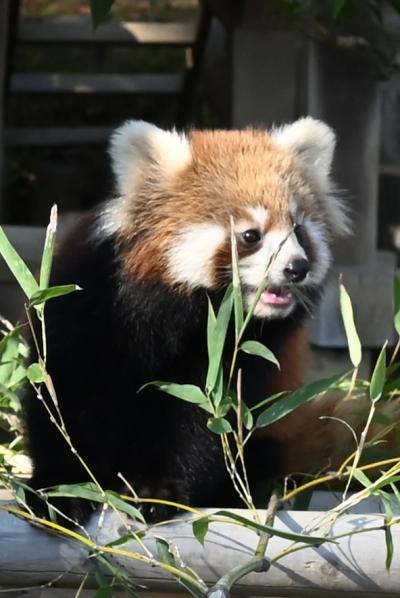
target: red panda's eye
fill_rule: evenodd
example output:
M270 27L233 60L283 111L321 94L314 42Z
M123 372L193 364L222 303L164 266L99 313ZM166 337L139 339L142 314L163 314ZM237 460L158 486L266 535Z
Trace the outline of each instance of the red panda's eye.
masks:
M242 233L242 237L245 243L250 245L258 243L261 239L261 234L259 230L255 229L251 229Z

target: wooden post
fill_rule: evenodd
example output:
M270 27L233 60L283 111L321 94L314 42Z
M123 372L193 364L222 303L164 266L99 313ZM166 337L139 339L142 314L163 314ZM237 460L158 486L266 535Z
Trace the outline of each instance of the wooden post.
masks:
M317 318L313 322L313 340L319 346L342 347L347 345L339 310L338 278L342 273L344 282L352 298L358 331L364 347L381 347L387 338L392 344L395 340L392 313L392 286L395 269L395 257L393 253L377 250L378 214L378 186L381 127L380 119L381 107L381 85L371 64L356 54L311 41L308 46L306 75L304 79L308 94L305 104L305 111L312 116L325 121L335 129L337 136L337 148L334 165L334 180L348 205L354 234L337 244L334 275L328 287Z
M291 31L275 31L270 26L266 4L261 0L245 1L241 24L233 30L233 54L232 127L243 127L250 124L269 126L274 123L288 122L307 114L325 121L336 130L338 137L334 179L348 201L355 234L338 244L336 251L336 269L330 281L317 318L313 322L313 342L319 346L329 348L345 348L347 344L340 313L338 287L339 273L343 273L344 281L352 297L362 343L366 347L379 347L387 340L394 342L391 290L395 267L394 254L377 251L377 194L380 136L380 94L379 85L367 63L348 53L333 49L324 44L318 45Z

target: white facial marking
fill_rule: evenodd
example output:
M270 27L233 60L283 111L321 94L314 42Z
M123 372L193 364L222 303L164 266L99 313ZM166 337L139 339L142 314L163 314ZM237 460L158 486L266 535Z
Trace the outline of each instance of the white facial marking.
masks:
M329 246L324 226L320 223L314 221L306 217L303 222L303 224L314 248L315 258L308 276L308 283L317 285L321 283L325 277L328 271L332 261L332 255Z
M227 237L227 233L223 227L217 224L209 223L191 225L180 233L170 248L168 255L168 266L169 272L174 281L187 284L194 288L199 287L211 288L214 284L214 274L213 269L214 257L218 250L225 241Z
M263 231L266 225L268 218L268 210L264 206L258 205L252 207L248 209L248 213L249 213L251 218L256 222L260 230Z
M266 276L272 285L280 286L286 282L284 278L283 271L287 264L295 258L301 258L306 259L306 255L304 250L299 243L295 234L288 228L282 228L282 229L271 231L264 236L262 245L258 251L240 260L239 267L242 280L245 285L256 288L261 285Z
M295 259L309 259L292 229L286 227L267 233L259 250L239 261L239 270L241 279L245 288L244 295L246 308L249 309L254 301L257 289L266 281L266 291L262 294L254 312L256 316L264 318L286 318L294 308L296 303L295 297L290 292L284 272L288 264ZM300 220L313 247L313 253L310 271L304 280L296 283L296 287L309 286L318 286L323 282L331 263L332 258L327 237L327 233L324 223L312 220L309 216L305 216ZM280 288L278 296L274 296L274 288ZM268 290L272 288L272 295ZM281 290L286 288L286 292Z

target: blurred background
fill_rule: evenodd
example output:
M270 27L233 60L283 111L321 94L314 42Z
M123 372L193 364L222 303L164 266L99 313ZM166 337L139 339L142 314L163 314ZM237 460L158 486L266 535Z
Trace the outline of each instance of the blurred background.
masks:
M334 168L338 189L348 203L354 223L354 235L336 247L336 266L319 312L312 322L312 342L318 351L316 370L335 369L346 359L346 342L339 312L337 277L341 274L352 297L361 339L368 350L365 368L369 368L375 351L385 340L396 341L392 321L392 285L400 249L400 3L396 0L90 0L0 0L0 215L8 234L32 267L39 263L44 230L52 203L58 204L61 233L82 211L107 198L113 190L106 144L111 130L126 118L145 119L161 126L231 128L249 125L268 127L308 114L326 121L338 132L338 146ZM3 263L0 269L0 312L14 321L20 313L21 299Z

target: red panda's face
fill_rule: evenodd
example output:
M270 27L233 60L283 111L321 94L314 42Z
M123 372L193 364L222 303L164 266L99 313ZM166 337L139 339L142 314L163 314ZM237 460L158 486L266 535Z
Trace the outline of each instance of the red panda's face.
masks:
M265 286L253 313L260 318L286 317L292 312L304 290L320 287L330 266L332 235L346 231L347 221L340 202L333 196L329 176L335 138L330 128L318 121L306 118L268 133L256 130L234 131L193 132L190 138L171 132L166 132L146 123L129 122L114 134L111 151L121 197L106 206L101 219L100 234L117 233L125 248L124 264L127 274L143 280L160 279L182 292L200 288L211 290L224 288L232 278L231 253L232 228L236 239L239 269L245 306L249 310L260 286Z

